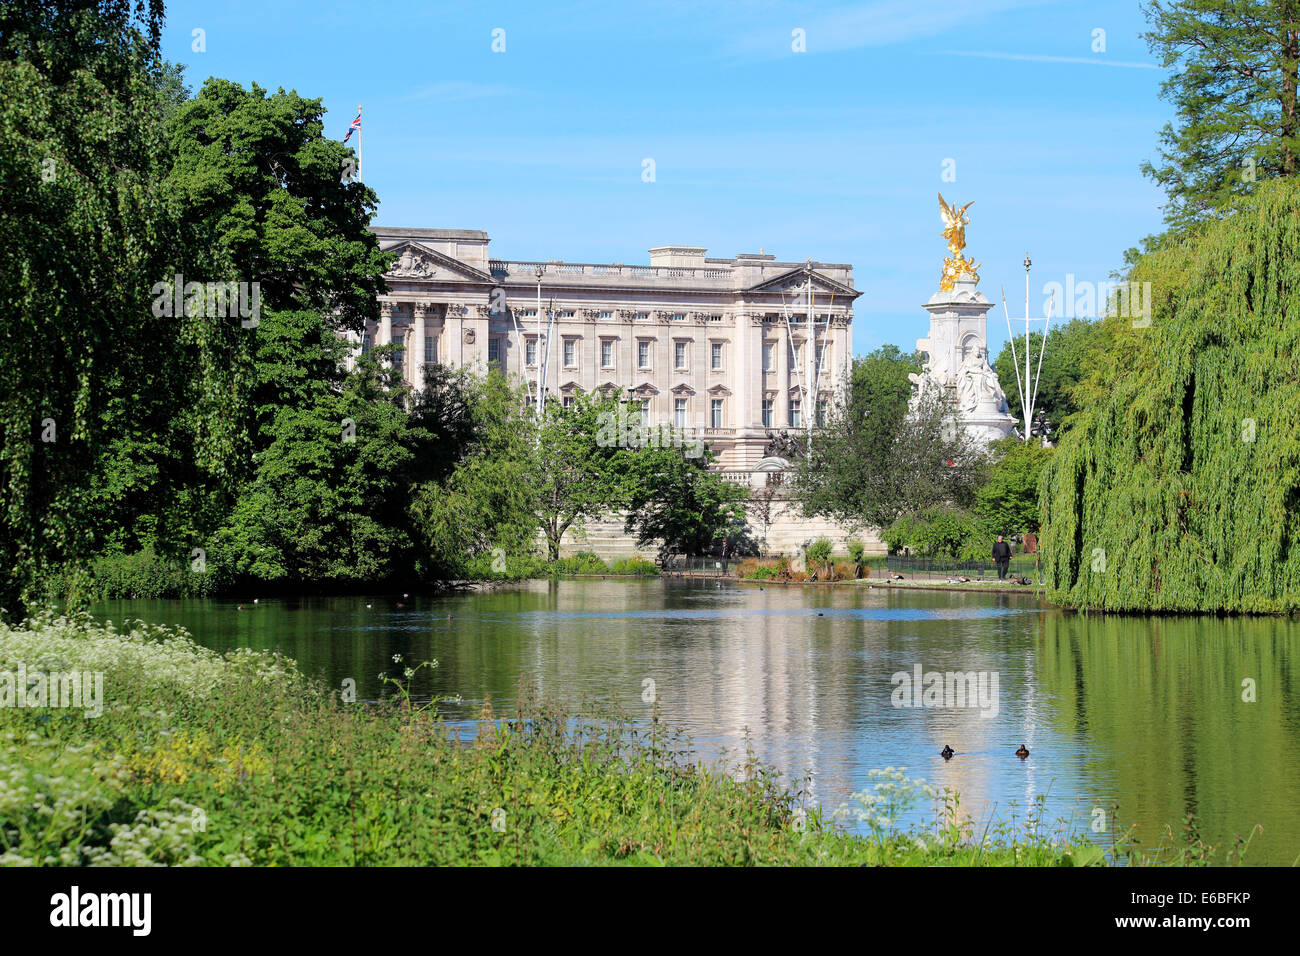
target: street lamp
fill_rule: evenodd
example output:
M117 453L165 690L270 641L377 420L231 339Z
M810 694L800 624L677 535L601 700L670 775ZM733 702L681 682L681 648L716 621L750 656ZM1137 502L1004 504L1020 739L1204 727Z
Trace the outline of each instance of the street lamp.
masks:
M539 423L541 419L543 398L541 392L542 388L541 339L541 285L544 269L542 265L538 264L535 270L536 284L535 336L534 345L534 358L536 369L536 412Z

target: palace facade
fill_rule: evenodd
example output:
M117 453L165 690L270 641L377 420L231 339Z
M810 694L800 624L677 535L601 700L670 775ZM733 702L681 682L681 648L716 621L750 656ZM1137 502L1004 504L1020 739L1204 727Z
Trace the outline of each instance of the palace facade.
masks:
M779 261L771 254L743 254L730 258L707 257L705 247L665 246L649 249L649 265L519 261L492 257L483 231L372 227L383 251L396 253L378 323L369 324L358 347L399 344L395 358L409 384L420 389L426 363L485 370L492 365L527 385L533 397L541 384L548 398L570 404L579 392L620 390L641 402L646 424L672 423L689 437L706 441L720 455L719 468L749 470L763 458L772 431L807 428L811 414L817 423L844 382L851 355L852 308L857 296L850 265Z

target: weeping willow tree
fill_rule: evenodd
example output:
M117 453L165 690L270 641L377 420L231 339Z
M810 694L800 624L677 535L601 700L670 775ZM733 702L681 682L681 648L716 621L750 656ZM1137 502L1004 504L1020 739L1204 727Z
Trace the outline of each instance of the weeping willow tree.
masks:
M1300 609L1300 184L1287 179L1266 185L1224 220L1208 224L1136 261L1131 279L1152 285L1148 317L1110 317L1107 339L1082 387L1086 407L1046 468L1040 484L1044 568L1052 600L1069 606L1128 611L1278 612Z

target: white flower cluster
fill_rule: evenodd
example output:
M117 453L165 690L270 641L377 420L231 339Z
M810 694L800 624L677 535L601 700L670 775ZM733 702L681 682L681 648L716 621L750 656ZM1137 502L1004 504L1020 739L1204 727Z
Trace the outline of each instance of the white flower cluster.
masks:
M196 808L176 797L169 802L169 809L148 809L139 811L132 824L113 824L109 826L113 834L108 847L89 847L84 851L85 865L98 866L201 866L205 862L193 849L194 833L191 822Z
M85 823L98 817L115 803L123 787L122 770L117 759L98 756L93 745L69 746L60 741L31 734L21 738L13 732L0 734L0 825L7 850L0 858L0 865L82 865L80 845L87 836ZM47 847L59 847L57 855L42 855Z
M897 825L899 819L923 797L933 800L941 796L940 792L920 779L908 778L905 773L906 768L887 767L868 771L868 777L876 781L871 788L857 792L852 795L859 807L854 811L844 806L836 810L835 816L841 820L851 816L859 823L864 823L880 834L890 831Z
M47 615L29 620L15 629L0 623L0 671L14 671L21 662L31 672L91 671L105 673L106 709L121 701L121 689L129 685L145 692L150 687L168 688L199 697L207 697L222 680L231 678L271 684L299 679L294 663L279 655L242 648L223 655L197 645L183 629L133 622L124 634L110 622L100 624L83 617L55 617Z

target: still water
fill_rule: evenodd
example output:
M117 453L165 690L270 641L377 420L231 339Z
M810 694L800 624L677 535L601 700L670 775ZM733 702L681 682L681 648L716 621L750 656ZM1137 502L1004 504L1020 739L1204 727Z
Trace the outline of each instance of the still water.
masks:
M354 597L251 602L197 600L104 602L94 610L99 618L180 624L208 648L278 649L335 687L352 678L362 699L379 696L381 673L436 657L438 669L418 672L415 693L461 695L463 703L442 708L449 719L472 720L489 695L498 714L509 713L522 678L560 701L649 715L643 696L651 679L667 723L688 731L700 758L711 761L750 745L758 758L782 771L795 788L807 776L811 795L829 810L850 802L873 768L906 767L908 776L960 791L963 810L977 819L1022 819L1038 794L1047 795L1050 820L1070 819L1080 831L1103 819L1108 832L1134 825L1145 847L1195 813L1204 840L1222 847L1262 826L1245 857L1247 864L1291 864L1300 854L1299 694L1300 623L1281 619L1140 618L1085 616L1051 609L1036 597L895 589L764 587L714 582L575 580L523 584L455 595ZM895 674L925 671L983 673L986 699L945 706L897 706ZM1022 742L1032 753L1024 763L1013 754ZM946 743L958 753L947 763L938 754Z

